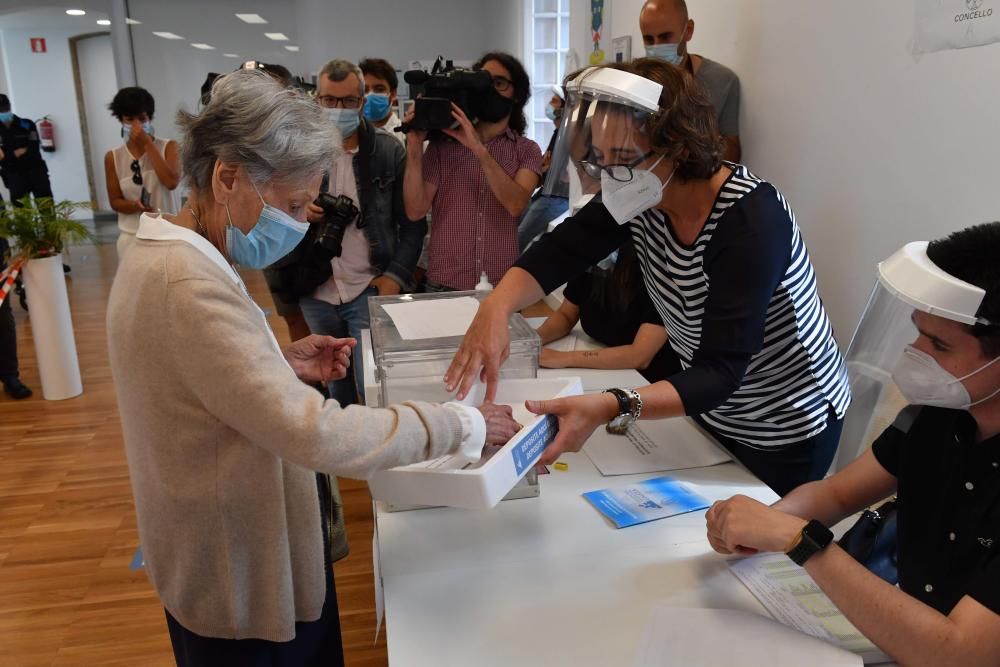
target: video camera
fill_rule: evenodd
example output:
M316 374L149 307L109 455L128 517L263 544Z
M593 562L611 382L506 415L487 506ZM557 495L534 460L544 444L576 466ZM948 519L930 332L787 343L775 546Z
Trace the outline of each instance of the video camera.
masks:
M439 134L440 130L453 127L455 123L452 113L452 103L458 106L472 121L477 117L473 109L473 100L487 93L493 85L489 72L455 67L452 60L445 61L439 56L429 73L423 70L409 70L404 73L404 80L409 84L411 97L415 98L413 120L400 125L395 131L407 132L413 129L431 131L432 135Z

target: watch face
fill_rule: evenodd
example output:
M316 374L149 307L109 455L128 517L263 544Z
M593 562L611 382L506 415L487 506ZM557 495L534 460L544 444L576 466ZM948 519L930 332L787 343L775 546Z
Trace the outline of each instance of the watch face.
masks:
M629 415L619 415L610 421L606 426L607 432L614 434L621 435L625 434L627 431L631 421Z

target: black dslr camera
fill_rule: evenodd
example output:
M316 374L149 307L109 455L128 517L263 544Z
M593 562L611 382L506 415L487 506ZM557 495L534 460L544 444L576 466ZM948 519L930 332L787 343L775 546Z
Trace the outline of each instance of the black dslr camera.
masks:
M340 256L342 252L342 243L346 229L358 216L359 210L351 198L344 195L334 196L326 192L321 192L313 203L323 209L323 220L317 224L317 231L314 243L314 249L316 254L328 261Z
M406 132L412 129L432 131L432 135L442 129L454 127L455 122L452 113L451 103L455 104L471 119L475 119L476 115L473 110L473 101L487 93L493 85L491 76L488 71L456 68L451 60L445 61L439 56L429 74L423 70L410 70L404 73L404 79L410 86L410 95L415 98L413 120L402 124L395 131Z

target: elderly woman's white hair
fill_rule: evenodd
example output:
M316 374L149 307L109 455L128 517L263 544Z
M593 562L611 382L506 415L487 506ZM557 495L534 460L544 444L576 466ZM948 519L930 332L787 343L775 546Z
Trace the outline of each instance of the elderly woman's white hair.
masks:
M182 111L178 113L177 122L182 132L181 155L184 174L193 188L203 191L210 187L213 170L217 160L241 165L255 184L270 181L295 182L309 179L329 168L341 152L341 136L333 124L329 122L316 102L299 90L284 87L264 72L242 69L218 78L212 88L210 101L197 115Z

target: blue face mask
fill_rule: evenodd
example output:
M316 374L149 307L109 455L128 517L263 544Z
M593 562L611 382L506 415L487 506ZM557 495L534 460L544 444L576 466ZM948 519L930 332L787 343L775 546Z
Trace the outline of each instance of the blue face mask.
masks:
M226 229L226 242L230 258L235 262L247 268L262 269L285 257L302 241L309 227L308 223L299 222L287 213L266 203L254 184L255 189L264 206L254 226L247 235L234 226L227 205L226 211L229 222Z
M381 121L389 115L390 107L390 96L379 93L370 93L366 96L363 108L363 116L370 121L375 122Z
M557 122L561 114L559 110L558 112L551 104L548 104L545 109L545 114L548 119L554 122Z
M357 109L327 108L324 110L328 118L339 130L343 138L349 137L356 132L360 123L360 117Z
M9 111L5 112L0 112L0 122L7 123L12 122L14 114Z
M680 43L674 43L672 44L665 44L649 45L645 46L646 56L662 60L675 66L680 66L684 59L683 54L679 52Z
M127 142L130 138L132 125L129 123L123 123L121 133L123 139ZM147 121L142 124L143 131L148 135L153 136L154 132L151 122Z

